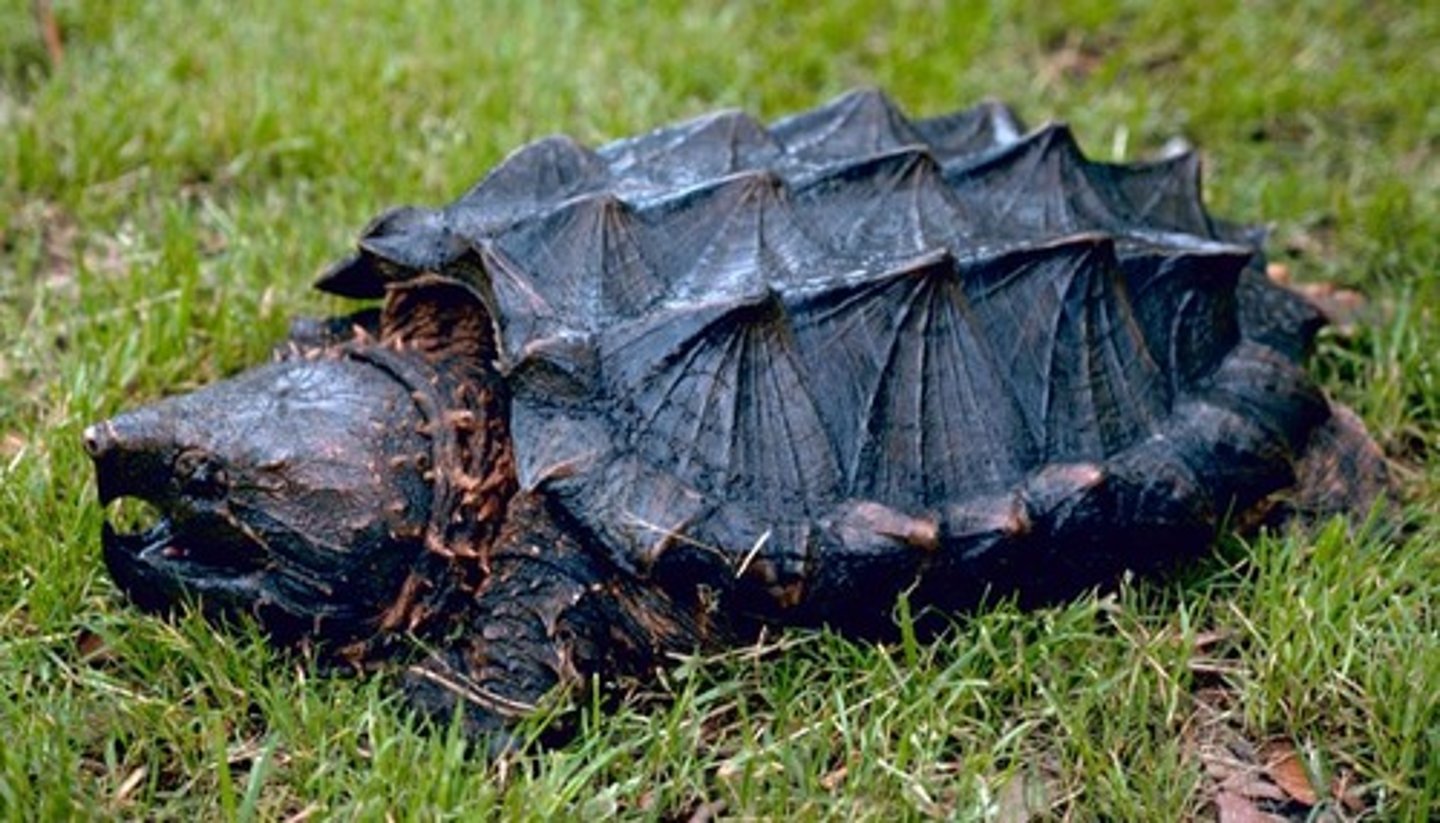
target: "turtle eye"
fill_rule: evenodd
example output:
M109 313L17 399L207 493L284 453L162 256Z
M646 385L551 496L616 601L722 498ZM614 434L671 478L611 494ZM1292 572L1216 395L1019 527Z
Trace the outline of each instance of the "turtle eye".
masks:
M228 486L228 476L221 462L208 452L197 449L190 449L180 453L175 459L174 471L184 494L196 498L213 499L223 496Z

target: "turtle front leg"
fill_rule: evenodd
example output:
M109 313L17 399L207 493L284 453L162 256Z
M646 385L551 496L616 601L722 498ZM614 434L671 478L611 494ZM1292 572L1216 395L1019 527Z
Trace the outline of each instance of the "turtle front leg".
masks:
M534 710L552 691L585 686L592 677L606 678L642 672L658 664L666 653L693 651L704 639L692 620L660 591L646 586L616 567L596 546L588 545L576 525L537 494L521 494L511 502L504 529L489 557L489 573L443 646L406 670L406 687L411 702L421 713L444 724L460 709L466 734L508 744L507 729Z

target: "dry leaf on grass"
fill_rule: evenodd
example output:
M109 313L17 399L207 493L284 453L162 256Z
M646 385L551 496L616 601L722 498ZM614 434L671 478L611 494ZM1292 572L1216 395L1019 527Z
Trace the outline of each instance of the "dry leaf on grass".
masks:
M1251 800L1237 793L1222 791L1215 796L1214 801L1218 814L1219 823L1284 823L1284 819L1262 811L1253 804Z
M1292 799L1306 806L1313 806L1318 802L1318 798L1300 756L1289 742L1284 740L1272 740L1260 748L1265 774Z
M116 661L116 656L102 636L86 627L76 634L76 649L82 662L95 666L102 666Z
M61 30L52 6L51 0L33 0L32 8L39 32L52 68L58 68L63 61L64 51Z
M821 777L820 781L820 785L828 791L835 791L840 784L842 784L848 774L848 766L842 765Z

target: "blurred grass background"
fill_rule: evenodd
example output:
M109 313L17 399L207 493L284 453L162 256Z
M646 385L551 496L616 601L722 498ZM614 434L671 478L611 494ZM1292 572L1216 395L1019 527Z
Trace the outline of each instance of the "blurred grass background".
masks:
M65 57L52 66L27 1L0 0L0 812L13 820L83 816L211 819L517 817L992 817L1021 810L1091 819L1155 820L1214 815L1214 775L1198 752L1222 730L1233 747L1282 740L1298 752L1313 784L1344 789L1310 808L1352 818L1425 819L1440 809L1440 329L1440 11L1424 3L857 2L691 3L380 2L54 1ZM1233 541L1183 577L1028 615L1003 608L963 621L941 643L856 646L825 634L788 633L762 649L691 662L629 690L617 711L587 711L575 742L493 766L467 758L457 739L411 730L386 681L329 678L247 636L220 635L191 619L169 626L126 609L103 574L97 550L101 518L77 435L86 423L140 401L208 382L264 358L291 315L346 308L307 289L315 272L348 249L363 222L389 204L446 202L520 142L561 130L591 144L721 107L742 107L765 119L818 104L855 85L880 85L913 114L935 114L995 95L1030 119L1068 119L1094 159L1136 159L1180 134L1204 150L1208 202L1217 215L1273 226L1272 256L1300 280L1353 286L1367 297L1350 334L1326 333L1314 366L1332 393L1357 409L1400 468L1409 503L1378 525Z

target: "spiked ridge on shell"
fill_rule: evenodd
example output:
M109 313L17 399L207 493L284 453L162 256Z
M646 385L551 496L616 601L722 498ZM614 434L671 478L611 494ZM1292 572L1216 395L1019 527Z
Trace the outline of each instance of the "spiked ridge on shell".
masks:
M873 501L906 513L969 505L1073 476L1056 467L1089 466L1105 481L1115 467L1154 459L1152 441L1170 439L1182 450L1201 418L1265 408L1245 449L1276 452L1323 415L1314 391L1289 359L1251 359L1251 337L1297 357L1315 328L1302 303L1258 280L1260 233L1213 220L1201 202L1198 158L1190 150L1135 165L1087 160L1064 124L1027 132L1013 113L992 101L952 114L912 122L879 91L861 90L766 127L740 112L720 112L590 150L557 136L520 148L456 203L437 210L401 209L371 224L357 256L332 268L318 285L336 293L369 297L426 271L466 282L483 298L497 334L497 361L514 394L511 428L521 489L550 491L632 571L649 576L666 553L686 556L687 580L744 567L769 582L810 583L826 552L849 551L817 535L815 523L841 523L847 501ZM1274 464L1243 482L1222 478L1185 486L1210 511L1251 503L1288 481ZM1235 301L1242 286L1300 318L1262 328ZM1256 401L1254 385L1224 385L1228 368L1267 384L1296 385L1291 402Z

